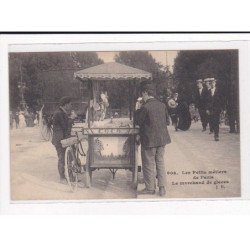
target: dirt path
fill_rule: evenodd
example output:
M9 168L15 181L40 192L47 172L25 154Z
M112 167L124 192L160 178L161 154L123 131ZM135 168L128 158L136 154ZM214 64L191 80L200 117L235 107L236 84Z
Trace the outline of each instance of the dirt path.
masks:
M172 172L176 171L179 175L172 175L171 172L168 176L168 198L219 197L236 197L240 195L240 151L239 134L229 134L226 127L220 129L220 141L215 143L213 136L208 134L208 132L201 132L200 125L198 124L193 124L191 130L184 132L180 131L176 132L172 131L172 142L167 149L166 160L167 164L166 165L167 171ZM173 181L179 183L181 182L204 181L205 184L198 184L172 185ZM226 183L216 185L216 181ZM210 184L206 184L208 181L213 182ZM209 174L209 170L213 172L213 174ZM194 179L194 176L198 177L200 179ZM226 173L222 173L222 171L226 171Z
M220 197L231 197L240 195L240 172L239 135L228 133L226 128L221 129L221 141L215 143L212 136L200 131L200 124L193 124L190 131L182 132L183 131L176 132L169 127L172 139L172 143L167 146L166 155L166 167L168 172L167 195L168 198ZM127 170L119 170L114 180L109 170L97 170L93 172L93 181L91 189L81 187L74 193L70 192L69 187L58 182L57 163L56 152L52 144L41 140L37 126L36 128L26 128L22 130L11 130L11 196L12 200L69 200L104 199L132 199L136 198L136 193L131 187L131 172ZM216 190L216 185L172 185L173 183L186 182L192 181L194 176L192 171L212 171L214 170L227 171L227 174L214 174L214 181L219 180L228 181L230 184L224 184L223 189L219 184ZM191 172L191 174L182 174L182 171ZM140 198L153 198L151 197L137 197ZM173 174L174 170L177 174ZM158 198L157 194L154 198Z

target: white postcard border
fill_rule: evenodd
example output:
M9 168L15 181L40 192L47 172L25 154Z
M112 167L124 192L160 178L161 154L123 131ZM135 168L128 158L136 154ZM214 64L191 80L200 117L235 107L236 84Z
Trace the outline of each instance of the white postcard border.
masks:
M3 213L10 213L19 214L24 213L33 214L40 213L53 214L58 213L67 214L71 213L102 214L109 214L130 213L128 214L153 213L154 210L158 214L175 213L196 213L221 211L224 207L226 211L236 211L237 204L243 204L241 211L244 213L250 197L250 183L249 179L250 173L250 160L249 147L250 135L249 131L250 123L250 117L248 110L250 106L249 69L250 51L249 46L250 36L240 36L235 34L197 35L190 34L186 35L134 35L117 35L13 35L0 37L0 78L1 82L0 89L1 106L0 117L2 117L1 128L1 143L0 147L1 151L0 186L0 207ZM240 106L241 132L240 136L241 144L241 198L213 199L174 199L143 201L133 200L129 201L125 200L115 201L104 200L92 201L57 201L15 202L10 201L9 135L8 110L9 99L8 92L8 52L41 51L79 51L77 50L102 51L137 50L184 50L187 49L239 49L240 95ZM231 209L226 206L230 204Z

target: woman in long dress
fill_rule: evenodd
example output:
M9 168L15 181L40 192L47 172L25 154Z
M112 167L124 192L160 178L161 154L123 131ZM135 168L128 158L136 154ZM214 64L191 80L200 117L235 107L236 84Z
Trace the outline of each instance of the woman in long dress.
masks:
M51 126L48 121L43 115L43 112L44 104L39 112L39 124L40 134L42 138L43 139L47 141L51 141L52 137L52 133Z
M185 131L189 129L191 125L191 115L189 109L189 107L187 103L183 101L180 101L177 110L178 108L178 114L179 118L178 125L178 129Z
M24 112L20 111L22 112L19 112L19 128L25 128L27 126L26 123L25 119Z
M185 131L189 129L191 125L191 115L190 113L188 104L180 98L174 99L175 98L171 99L168 102L169 111L173 126L174 126L176 131L179 129L183 131Z
M177 112L178 103L172 98L170 99L169 99L167 103L168 107L169 114L172 122L172 124L177 132L178 128L178 120L179 120Z

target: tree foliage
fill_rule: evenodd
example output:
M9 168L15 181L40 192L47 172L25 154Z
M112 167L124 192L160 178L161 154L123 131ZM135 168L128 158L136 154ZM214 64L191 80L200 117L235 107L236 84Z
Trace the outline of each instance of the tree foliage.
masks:
M70 69L77 70L97 65L104 62L100 59L99 60L97 53L93 52L38 52L34 53L9 53L9 79L10 101L10 108L15 109L19 106L20 100L18 85L19 82L25 82L27 87L24 95L26 103L28 104L28 106L34 109L42 102L44 85L44 81L42 72L47 71L54 71Z
M147 71L151 73L152 73L153 82L156 86L157 93L158 95L162 95L166 92L169 87L169 80L171 73L168 68L165 67L157 62L156 61L148 51L123 51L118 53L115 57L115 61L126 65Z

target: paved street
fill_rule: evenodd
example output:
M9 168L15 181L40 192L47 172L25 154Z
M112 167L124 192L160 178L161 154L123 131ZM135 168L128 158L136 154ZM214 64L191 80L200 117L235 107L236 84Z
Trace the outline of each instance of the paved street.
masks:
M167 179L167 198L232 197L236 197L240 195L240 149L239 134L229 134L227 127L221 127L221 139L218 143L213 140L213 136L209 135L208 132L201 132L201 128L200 123L193 123L190 130L185 132L181 131L175 132L172 127L169 127L172 140L171 144L167 146L165 158L166 158L166 168L168 172ZM74 200L97 199L110 199L159 198L158 195L142 197L137 195L135 191L131 187L131 175L130 171L122 170L117 171L114 181L109 170L97 170L93 172L93 182L91 188L80 187L75 193L72 193L67 185L60 184L58 180L56 151L50 142L42 141L39 134L39 127L33 128L17 129L11 130L11 192L12 200ZM139 189L143 188L143 185L139 184ZM84 179L84 175L80 178Z

